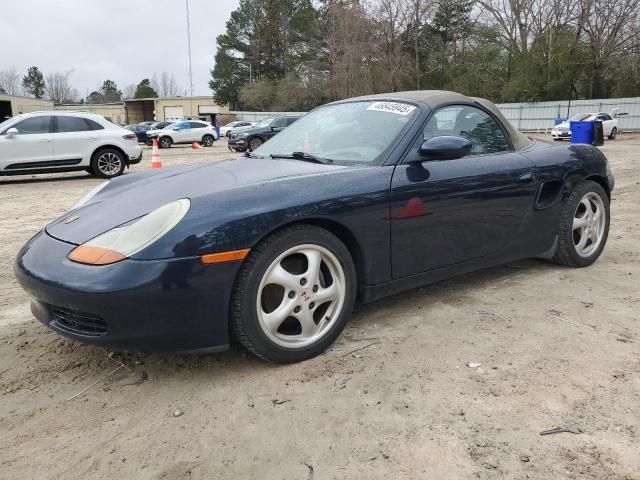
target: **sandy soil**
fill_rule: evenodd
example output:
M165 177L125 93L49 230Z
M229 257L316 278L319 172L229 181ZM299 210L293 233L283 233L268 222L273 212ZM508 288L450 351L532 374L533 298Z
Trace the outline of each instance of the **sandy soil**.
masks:
M26 297L13 279L12 262L22 243L100 181L84 175L0 178L0 473L2 479L61 478L213 479L218 478L307 479L381 478L640 479L640 214L640 137L626 136L603 146L616 174L610 240L600 260L589 269L567 269L534 259L478 272L362 306L333 349L312 360L287 367L264 364L238 349L219 355L199 357L172 355L114 353L63 339L31 319ZM227 156L223 142L202 152L180 147L161 151L165 164L210 161ZM573 423L581 425L586 433L539 436L540 430ZM149 153L135 171L149 167Z

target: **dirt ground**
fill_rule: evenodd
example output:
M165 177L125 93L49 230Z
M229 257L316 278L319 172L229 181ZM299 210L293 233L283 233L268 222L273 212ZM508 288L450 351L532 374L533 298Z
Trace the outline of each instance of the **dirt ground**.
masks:
M66 340L36 322L29 312L27 298L13 279L12 264L21 245L100 181L85 174L0 178L0 477L4 479L33 478L213 479L224 478L299 479L393 478L398 479L560 479L640 479L640 136L624 136L604 146L616 176L609 242L600 260L590 268L569 270L540 260L523 261L420 288L361 307L335 346L315 359L289 366L268 365L239 350L208 356L122 354ZM213 148L197 151L183 146L160 151L164 164L217 160L228 155L224 143L219 141ZM586 433L539 436L540 430L578 423ZM134 170L149 169L150 151Z

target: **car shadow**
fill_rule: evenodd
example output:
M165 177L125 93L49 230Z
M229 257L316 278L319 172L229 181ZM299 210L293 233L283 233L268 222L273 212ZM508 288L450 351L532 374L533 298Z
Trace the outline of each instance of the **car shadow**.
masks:
M61 182L93 179L97 179L96 176L83 172L74 175L50 177L49 176L39 177L41 176L34 177L25 175L5 176L0 177L0 185L10 185L31 184L44 183Z
M368 317L382 308L386 310L395 309L401 309L409 306L413 306L418 302L427 300L432 303L439 302L454 304L464 303L465 299L475 290L486 285L495 285L508 280L516 281L520 276L535 274L557 270L558 266L542 259L532 258L484 269L461 275L445 280L415 288L376 300L366 304L357 306L351 323L365 329Z
M559 267L535 258L516 262L471 273L433 284L416 288L357 307L352 320L336 342L317 358L300 364L281 365L264 362L234 343L227 352L203 355L175 353L116 352L100 347L84 344L71 340L65 340L67 347L62 349L57 348L37 353L41 361L50 356L50 361L74 364L80 359L86 364L93 364L95 369L85 373L90 377L100 378L117 363L124 364L130 372L144 373L158 382L175 380L180 381L183 377L193 379L229 381L249 375L253 376L279 369L301 368L315 370L321 365L338 364L345 362L345 353L362 346L361 339L354 338L351 331L366 332L369 325L384 319L385 327L402 328L405 317L397 313L415 311L415 305L440 302L454 306L468 303L472 291L489 286L496 286L505 281L522 281L521 277L557 271ZM52 344L60 342L61 338L56 336ZM513 302L517 303L518 299L514 297Z

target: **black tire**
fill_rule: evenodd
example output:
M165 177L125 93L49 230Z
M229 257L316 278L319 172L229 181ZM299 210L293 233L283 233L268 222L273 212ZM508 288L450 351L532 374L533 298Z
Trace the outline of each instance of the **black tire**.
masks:
M611 131L609 137L608 135L608 139L612 140L616 140L615 139L617 135L617 128L615 127L613 127Z
M601 254L606 244L608 236L610 220L610 200L608 195L601 185L591 180L586 180L579 184L570 195L563 208L558 234L558 244L552 260L556 263L567 266L579 268L588 266L594 263ZM583 197L590 192L597 194L601 199L603 203L606 216L605 220L604 231L598 247L589 256L585 257L578 254L574 242L573 222L576 211Z
M94 153L91 160L91 172L96 176L100 178L110 179L121 175L126 167L126 160L124 154L118 150L111 148L101 148Z
M204 135L202 139L202 145L205 147L211 147L213 144L215 140L215 137L212 135Z
M253 137L249 139L247 143L247 147L249 151L254 151L264 143L261 137Z
M315 356L323 352L339 335L351 317L355 301L357 285L355 267L349 251L341 241L329 231L312 225L298 224L284 229L268 237L252 250L246 259L236 279L232 296L230 310L231 329L236 340L248 350L263 360L280 363L289 363L301 361ZM344 302L336 320L323 335L313 343L305 347L289 348L279 345L270 339L261 327L256 306L256 301L261 281L271 264L284 252L293 247L307 244L313 244L328 250L338 259L345 279L345 293Z
M170 148L173 142L171 138L167 136L162 136L164 137L160 137L158 144L159 148Z

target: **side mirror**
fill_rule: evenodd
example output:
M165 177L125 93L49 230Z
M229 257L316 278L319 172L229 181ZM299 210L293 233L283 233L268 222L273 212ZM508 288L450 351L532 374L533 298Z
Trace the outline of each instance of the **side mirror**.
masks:
M15 128L11 128L6 131L6 136L8 137L12 137L19 134L19 131Z
M462 158L470 153L472 148L471 142L464 138L456 136L436 136L424 141L419 150L420 156L425 160L450 160Z
M272 125L271 130L274 131L278 131L282 130L282 127L273 127Z

